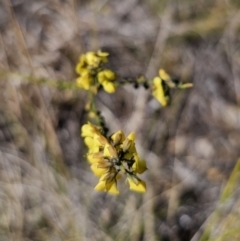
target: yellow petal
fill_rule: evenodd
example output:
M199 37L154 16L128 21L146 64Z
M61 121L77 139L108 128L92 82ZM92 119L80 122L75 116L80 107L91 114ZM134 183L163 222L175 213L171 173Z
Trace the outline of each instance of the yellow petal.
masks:
M134 156L135 161L132 167L135 172L139 174L141 174L147 170L146 162L145 161L140 159L139 155L135 153Z
M117 188L116 182L114 182L111 186L109 190L106 191L110 193L110 194L117 195L119 194L119 190Z
M81 63L78 63L76 66L75 71L76 69L76 73L81 74L82 72L83 67Z
M108 144L108 140L103 136L100 134L99 135L95 135L94 138L94 142L96 146L103 146L107 144Z
M105 145L104 148L103 155L104 157L117 158L117 152L115 148L113 146L109 145Z
M162 69L159 70L159 75L162 80L166 81L171 79L171 78L168 74L167 72L166 74L166 71Z
M98 82L102 84L105 80L106 82L106 80L105 76L104 71L100 71L97 76L98 78Z
M100 50L98 50L97 55L101 57L105 57L109 56L109 53L107 52L103 52Z
M99 153L100 149L99 146L98 146L92 145L94 146L89 147L88 154L94 154Z
M114 83L106 81L105 80L102 84L103 87L106 92L110 93L114 93L116 91L116 87Z
M162 79L158 78L160 77L155 77L153 81L153 87L154 89L152 95L160 102L163 107L167 105L168 103L168 99L165 95L165 94L162 84Z
M116 75L113 71L109 69L105 69L104 72L105 77L109 80L107 81L111 81L115 80L116 76Z
M99 61L99 57L96 56L96 53L92 52L87 52L85 56L86 56L86 60L87 64L91 66L96 67L98 66L100 59Z
M93 138L91 137L85 137L84 140L84 142L88 148L89 148L93 147L94 143Z
M137 184L133 182L134 181L130 178L127 178L129 184L129 188L130 190L138 192L143 193L146 191L146 183L144 181L140 180L139 180Z
M94 190L99 191L105 191L111 193L109 194L117 195L119 194L119 190L117 188L116 182L114 181L110 183L109 183L106 185L106 181L101 181L101 178L98 183L95 187ZM109 186L107 190L107 187L106 186Z
M122 144L122 148L123 152L127 152L129 149L132 143L132 141L127 138L126 138Z
M86 90L89 90L91 85L93 81L93 80L92 76L88 74L83 74L85 75L82 75L76 79L76 83L79 88L82 88Z
M81 129L81 136L84 137L92 137L92 138L96 135L100 135L100 133L97 127L97 126L94 125L89 122L87 123L89 124L84 124Z
M111 93L115 92L116 90L116 85L112 82L116 79L116 75L112 70L108 69L104 69L104 70L99 72L98 75L98 81L103 87L106 92Z
M106 184L105 186L106 182L104 181L99 181L97 185L95 186L94 190L99 191L105 191L105 188Z
M84 69L86 69L85 55L81 55L83 56L80 56L79 62L77 64L75 69L78 74L82 74L84 71Z
M115 145L119 144L123 142L125 138L124 133L120 130L118 131L111 136L111 139Z
M98 163L94 163L91 165L91 169L95 175L101 177L107 169L105 168L100 168L98 167Z
M91 153L87 155L87 159L90 163L94 164L92 163L96 163L102 160L102 153L100 152L96 152L98 153Z
M135 134L136 133L132 132L127 136L127 139L134 141L135 141Z
M108 61L108 59L109 53L105 52L102 52L100 49L97 53L97 55L100 59L102 64L103 63L107 63Z

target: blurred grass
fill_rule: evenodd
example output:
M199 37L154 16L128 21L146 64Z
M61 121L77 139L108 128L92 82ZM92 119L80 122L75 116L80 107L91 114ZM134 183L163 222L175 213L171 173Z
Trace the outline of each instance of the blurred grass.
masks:
M204 227L204 232L199 241L215 240L219 241L230 240L239 240L240 236L240 232L239 231L240 227L239 216L239 204L240 206L239 197L239 193L240 171L240 160L239 158L226 184L220 197L219 203L211 216L205 228Z

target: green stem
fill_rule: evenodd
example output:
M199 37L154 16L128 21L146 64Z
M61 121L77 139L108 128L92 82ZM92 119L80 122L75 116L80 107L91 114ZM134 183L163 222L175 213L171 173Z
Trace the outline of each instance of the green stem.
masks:
M95 94L90 91L89 92L89 103L90 107L89 112L92 113L90 112L94 113L94 118L97 125L101 127L103 136L107 137L107 129L106 124L102 116L101 115L100 111L98 110L95 104Z
M21 74L22 73L14 73L6 71L1 71L0 73L0 77L7 78L9 77L13 79L17 77L18 79L19 77L21 81L28 83L42 85L48 85L48 86L57 88L62 90L67 89L77 90L79 89L76 84L75 82L66 81L60 80L56 80L40 77L38 78L33 76Z

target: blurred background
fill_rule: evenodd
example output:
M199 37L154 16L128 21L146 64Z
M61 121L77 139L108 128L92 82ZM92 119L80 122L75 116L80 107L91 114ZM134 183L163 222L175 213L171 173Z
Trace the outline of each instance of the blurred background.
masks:
M233 191L234 195L209 225L209 219L216 210L223 189L227 182L240 154L240 2L236 0L158 0L92 0L0 0L0 80L1 90L0 113L0 241L9 241L81 240L88 241L148 241L152 240L173 241L199 241L208 226L208 233L203 240L240 240L239 185ZM84 156L87 151L80 136L80 128L87 120L84 109L88 96L84 90L61 89L54 87L54 83L61 81L72 84L76 79L75 66L81 54L99 49L110 52L109 67L125 78L131 78L144 74L150 79L157 75L161 66L172 76L195 84L192 89L174 92L170 107L162 109L158 102L151 97L150 91L126 86L119 88L115 94L100 93L96 101L112 133L122 129L126 135L135 130L137 150L147 162L148 170L141 177L146 180L148 189L145 194L131 193L123 180L120 184L120 196L113 196L93 191L98 180L92 174Z

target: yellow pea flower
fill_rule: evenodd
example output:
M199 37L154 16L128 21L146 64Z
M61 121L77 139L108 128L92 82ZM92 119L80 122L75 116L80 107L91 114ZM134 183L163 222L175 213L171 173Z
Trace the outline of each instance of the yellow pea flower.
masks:
M98 51L97 53L95 52L87 52L85 55L86 63L90 66L95 68L99 67L101 63L106 63L108 61L107 58L107 57L109 54L105 52Z
M77 64L75 69L76 73L78 73L80 76L85 70L86 72L87 66L86 59L85 55L81 55L78 63Z
M82 126L81 131L81 136L84 137L84 141L87 146L89 149L89 153L91 153L98 152L99 148L105 146L103 145L108 144L108 140L103 136L101 134L98 128L94 125L89 122L89 123Z
M115 87L114 83L108 82L103 82L102 85L105 91L109 93L114 93L116 90L116 85Z
M111 140L112 140L114 145L117 145L121 143L125 140L125 136L123 132L120 130L118 131L111 136Z
M97 126L94 125L89 122L87 123L89 124L84 124L81 129L81 136L84 137L92 137L92 138L96 135L101 135L99 130Z
M87 153L91 154L99 152L100 148L102 148L106 145L108 144L109 146L109 143L107 139L103 136L100 134L94 134L94 136L92 137L85 137L84 140L85 143L89 149L89 152Z
M160 102L163 107L167 106L168 102L169 102L169 98L166 94L163 87L162 79L159 77L155 77L153 80L153 90L152 95Z
M111 194L118 194L119 192L117 188L117 181L121 176L123 174L127 175L127 179L131 190L139 192L146 192L146 185L144 181L140 180L137 176L137 174L141 174L147 170L146 163L144 160L141 160L139 155L136 150L135 143L135 133L133 132L129 134L125 139L124 133L120 130L108 137L103 136L100 131L98 127L90 123L83 125L81 135L84 137L84 141L87 145L89 149L86 156L89 163L91 163L91 170L95 175L100 177L98 184L95 186L95 190L108 192Z
M116 74L112 71L110 69L106 69L104 70L99 72L98 75L98 79L99 83L103 86L104 90L109 93L114 93L116 90L116 83L115 85L114 81L116 78Z
M86 63L91 66L95 67L99 67L98 66L100 62L99 56L98 58L95 52L87 52L85 55L86 59Z
M87 69L83 69L81 73L80 78L79 76L76 80L76 83L79 88L82 88L86 90L89 90L91 85L93 81L93 77L91 75L89 70Z

